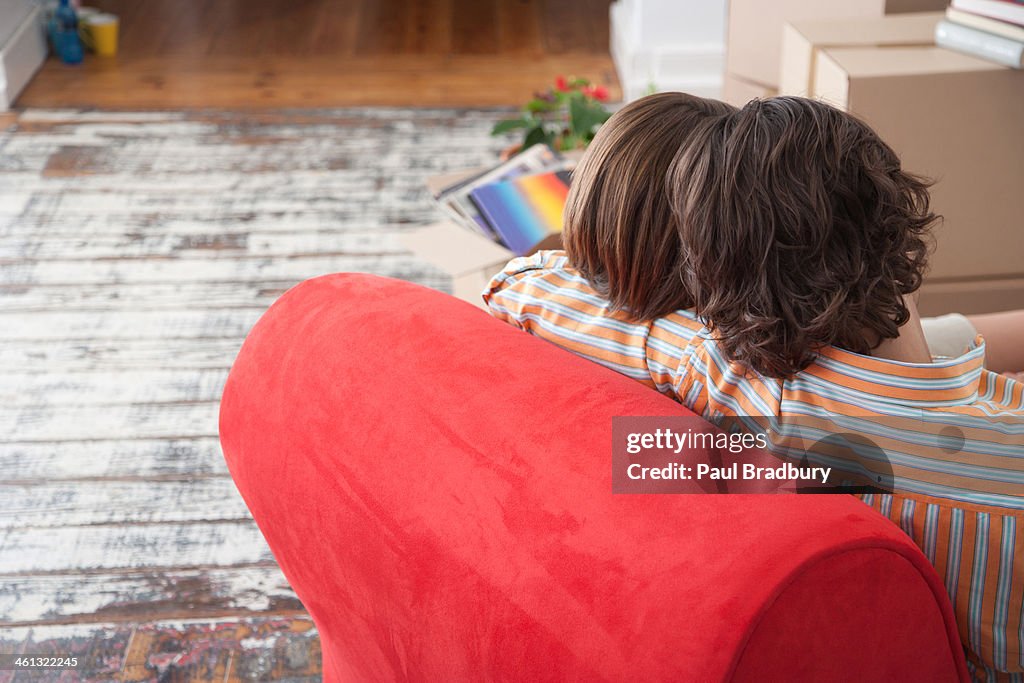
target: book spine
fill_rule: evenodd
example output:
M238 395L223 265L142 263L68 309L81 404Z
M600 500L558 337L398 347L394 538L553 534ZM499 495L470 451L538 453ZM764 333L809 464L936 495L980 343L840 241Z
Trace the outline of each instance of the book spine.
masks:
M1014 0L951 0L951 6L955 8L969 13L976 14L1015 24L1019 26L1024 26L1024 3L1019 3Z
M936 25L935 40L937 45L1018 69L1024 66L1024 44L1016 41L943 20Z
M946 19L954 23L1004 37L1024 43L1024 28L1010 23L967 12L951 7L946 10Z

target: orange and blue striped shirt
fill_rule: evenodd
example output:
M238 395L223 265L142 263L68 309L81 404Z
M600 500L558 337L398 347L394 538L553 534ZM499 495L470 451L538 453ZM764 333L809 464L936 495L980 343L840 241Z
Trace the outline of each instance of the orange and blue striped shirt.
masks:
M570 264L562 251L546 251L512 260L482 293L491 313L498 318L671 396L707 419L720 423L722 417L763 416L773 420L775 431L786 419L867 437L884 449L892 493L862 494L862 499L902 528L915 541L942 576L954 607L971 674L980 681L1024 681L1024 385L984 369L984 341L979 337L961 357L936 359L931 364L911 364L869 357L832 347L823 349L810 366L786 381L763 377L727 359L712 334L693 311L682 310L652 321L638 322L611 307ZM844 467L824 454L822 464ZM874 467L869 456L857 465Z

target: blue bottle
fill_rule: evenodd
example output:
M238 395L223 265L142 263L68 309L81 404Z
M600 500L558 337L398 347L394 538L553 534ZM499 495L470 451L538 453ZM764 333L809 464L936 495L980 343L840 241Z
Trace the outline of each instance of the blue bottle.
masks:
M60 4L55 11L50 23L50 36L55 51L64 63L71 64L77 64L82 62L84 54L83 48L78 31L78 21L76 13L67 0L60 0Z

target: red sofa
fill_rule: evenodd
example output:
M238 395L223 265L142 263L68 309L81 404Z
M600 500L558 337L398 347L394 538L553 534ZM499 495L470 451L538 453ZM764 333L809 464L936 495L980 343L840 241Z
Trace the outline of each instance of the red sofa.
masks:
M230 373L221 407L221 441L233 477L289 581L315 621L322 639L325 681L949 681L969 679L948 600L939 579L922 554L898 528L852 497L827 495L612 495L611 490L611 418L615 415L680 415L685 408L633 381L512 328L463 302L410 283L367 275L341 274L312 279L288 291L251 331Z

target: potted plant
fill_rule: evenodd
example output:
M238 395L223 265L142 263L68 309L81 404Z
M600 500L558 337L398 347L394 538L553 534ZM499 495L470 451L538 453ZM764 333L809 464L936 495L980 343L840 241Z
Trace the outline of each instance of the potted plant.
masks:
M559 151L579 150L586 149L598 129L612 114L604 105L608 98L608 90L602 86L595 86L585 78L557 76L553 87L542 93L537 93L523 108L519 117L499 121L492 130L492 135L501 135L517 130L522 131L522 142L512 146L503 151L501 158L505 159L536 144L546 144Z

